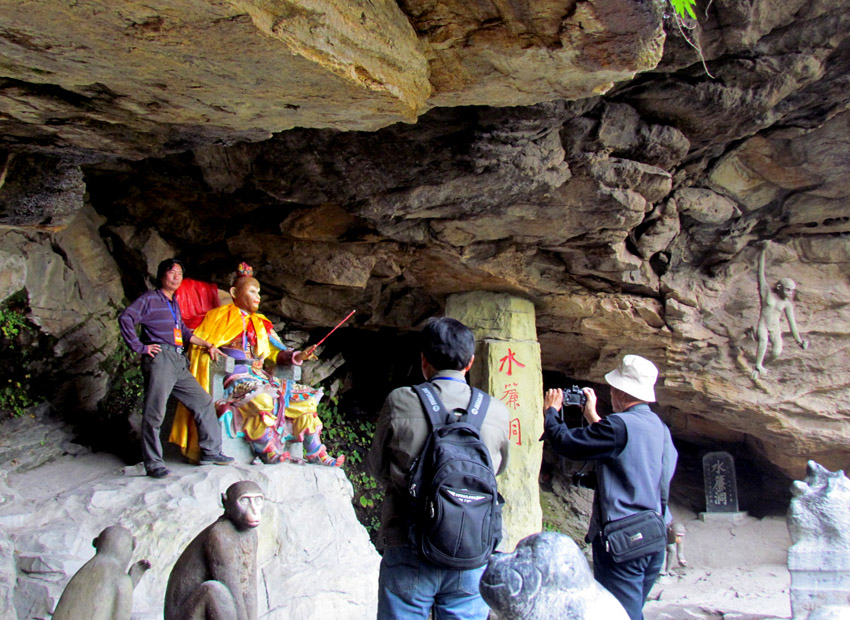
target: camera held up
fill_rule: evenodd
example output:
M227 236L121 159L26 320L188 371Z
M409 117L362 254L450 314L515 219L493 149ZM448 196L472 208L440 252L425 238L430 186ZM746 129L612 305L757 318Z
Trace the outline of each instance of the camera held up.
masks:
M576 406L583 407L587 401L587 397L584 393L578 386L574 385L568 389L563 389L563 407L572 406Z

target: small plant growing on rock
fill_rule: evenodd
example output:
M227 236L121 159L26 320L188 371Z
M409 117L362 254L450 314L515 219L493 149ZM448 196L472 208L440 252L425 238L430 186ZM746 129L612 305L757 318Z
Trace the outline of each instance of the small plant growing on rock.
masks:
M672 18L679 32L687 44L697 52L706 74L713 79L714 77L708 69L702 48L698 39L694 35L689 36L688 32L693 31L696 27L696 21L697 17L695 12L696 0L668 0L670 5L673 9L673 13ZM707 14L713 0L709 0L705 13Z
M7 307L0 309L0 332L5 340L11 340L20 334L22 330L32 329L23 312L15 308Z
M318 412L323 424L323 437L329 451L346 455L345 471L354 488L353 504L359 521L366 529L373 541L380 526L380 509L384 494L377 480L369 473L365 460L375 432L375 426L373 422L355 419L355 416L347 416L341 411L337 397L330 397L319 403Z
M18 381L8 379L7 384L0 389L0 409L7 411L13 417L21 417L32 406L37 403L29 394L29 386ZM29 378L30 374L24 377Z
M27 410L38 402L34 395L32 374L29 368L31 346L38 337L37 329L27 319L24 298L20 295L11 297L0 310L0 356L3 360L0 370L5 378L5 383L0 384L0 409L13 417L23 416Z
M669 0L676 14L683 18L689 17L692 19L696 19L696 15L694 11L694 8L696 4L695 0Z

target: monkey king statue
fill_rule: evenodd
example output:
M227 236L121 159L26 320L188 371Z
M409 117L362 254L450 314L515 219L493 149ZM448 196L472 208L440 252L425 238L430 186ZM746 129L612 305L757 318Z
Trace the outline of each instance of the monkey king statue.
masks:
M268 357L278 364L299 364L313 358L313 348L305 352L288 350L274 330L270 320L257 312L260 301L260 283L254 278L251 267L242 262L230 291L234 302L208 311L195 332L236 361L233 371L224 377L225 398L215 403L219 417L230 411L234 429L243 433L257 456L265 463L283 462L290 459L289 442L302 442L306 459L311 463L335 467L342 466L345 456L330 457L320 438L322 423L317 414L317 407L322 395L322 390L274 377L263 368ZM196 430L190 414L182 407L178 407L169 440L181 446L184 455L191 460L199 458ZM190 356L190 370L204 388L210 391L210 354L198 347L193 347Z

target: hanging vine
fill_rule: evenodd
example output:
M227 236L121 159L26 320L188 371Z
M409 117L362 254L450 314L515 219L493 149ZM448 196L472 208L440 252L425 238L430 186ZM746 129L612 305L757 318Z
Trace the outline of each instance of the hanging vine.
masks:
M696 27L696 14L694 10L696 5L696 0L669 0L670 4L674 10L673 19L679 31L683 38L698 54L705 72L710 78L714 79L714 77L708 69L704 55L698 40L694 37L690 37L686 31L693 31ZM705 10L706 16L713 0L709 0Z

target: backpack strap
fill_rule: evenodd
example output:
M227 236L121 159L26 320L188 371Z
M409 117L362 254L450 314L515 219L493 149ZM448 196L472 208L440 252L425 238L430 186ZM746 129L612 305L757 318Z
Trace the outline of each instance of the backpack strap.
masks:
M490 395L483 391L473 387L465 418L465 422L473 426L480 432L487 413L491 399Z
M447 411L444 405L430 384L425 383L413 386L429 419L432 431L454 422L454 416ZM490 395L474 387L471 390L471 395L463 421L473 426L480 431L490 403Z
M430 384L427 382L412 387L417 394L429 420L432 431L452 422L450 415Z

